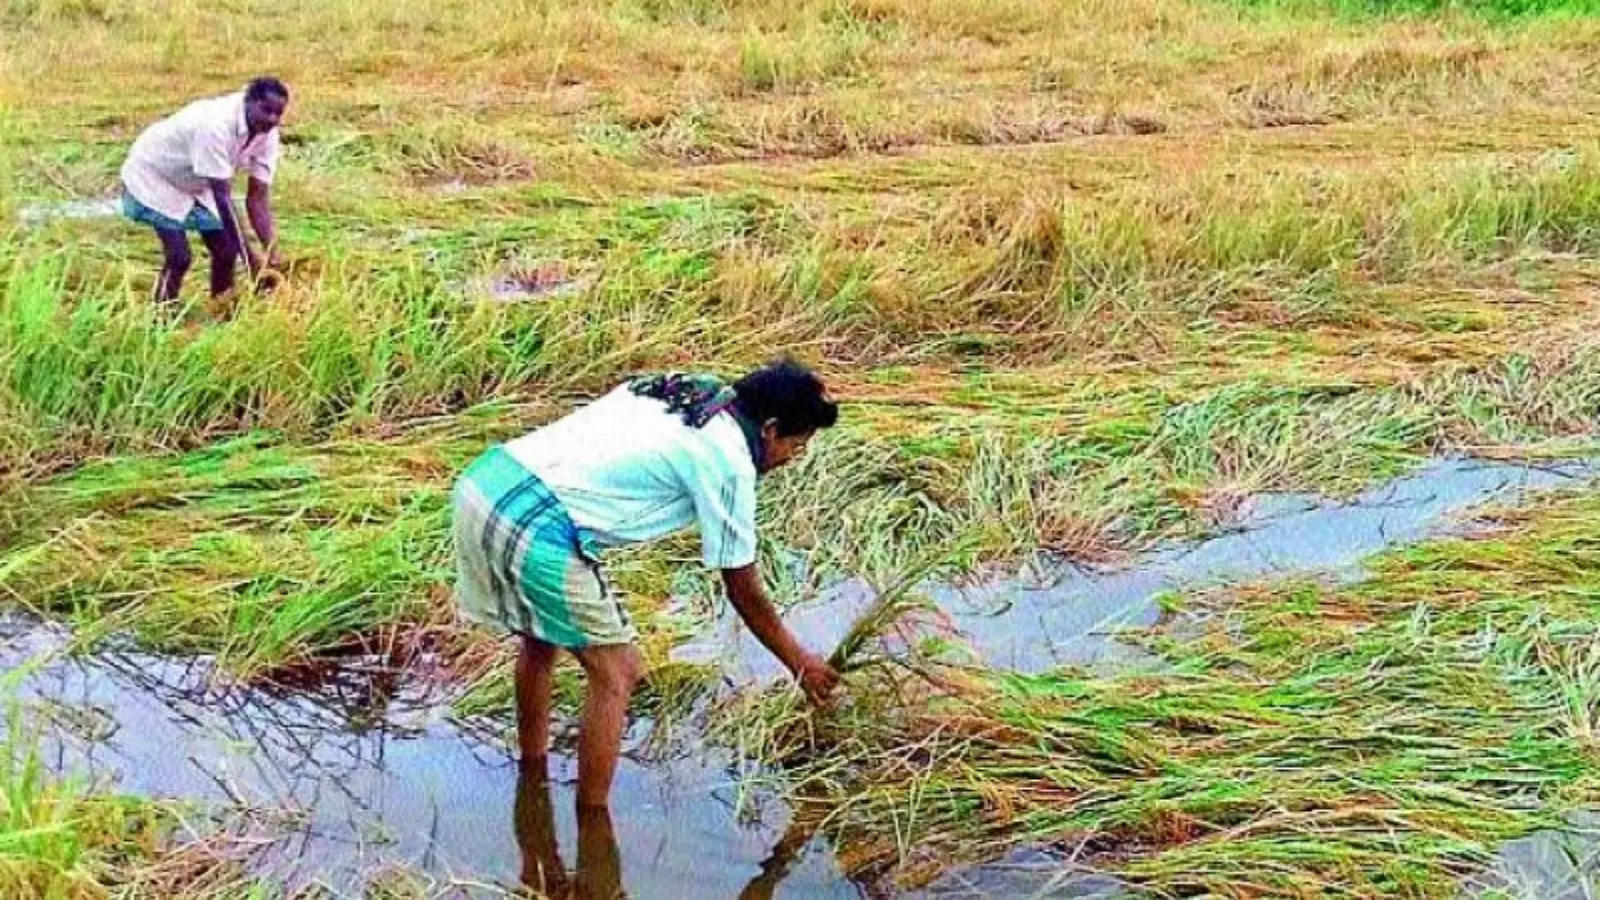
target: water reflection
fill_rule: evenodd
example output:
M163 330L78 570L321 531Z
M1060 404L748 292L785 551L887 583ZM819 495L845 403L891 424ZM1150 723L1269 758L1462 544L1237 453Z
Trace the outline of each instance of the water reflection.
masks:
M746 885L739 895L739 900L771 900L780 884L813 841L816 828L800 820L796 820L774 846L768 858L762 863L760 873Z
M575 868L569 872L561 855L551 784L547 775L536 770L524 770L518 775L513 828L522 857L520 883L536 895L557 900L617 900L626 896L623 857L609 808L577 806ZM814 828L796 820L777 841L756 875L738 892L738 900L772 900L795 864L803 858L814 837ZM678 884L674 889L683 897L693 882ZM701 861L712 868L720 862L716 858Z
M449 718L447 704L414 682L389 683L394 673L356 665L306 691L229 685L204 658L165 657L115 650L84 656L66 655L72 635L46 621L0 616L0 671L16 671L19 698L52 724L41 736L41 749L53 770L78 772L136 794L293 813L263 824L271 833L252 832L250 865L289 892L322 888L331 896L360 896L371 873L392 867L418 870L437 883L461 886L452 896L503 896L496 890L466 886L528 882L531 835L545 834L549 845L578 851L580 871L609 856L633 900L683 897L685 884L707 899L752 896L859 898L860 890L840 873L825 842L788 848L789 809L766 792L743 789L732 755L685 740L682 749L641 752L649 723L637 723L618 771L610 823L573 817L576 760L568 753L553 753L543 819L518 782L518 770L498 729L478 733ZM555 873L553 852L541 852L533 878ZM782 866L773 865L774 845L784 845Z
M558 897L565 896L569 885L567 872L560 855L547 776L524 770L519 776L514 807L514 828L518 845L522 854L521 883L536 894ZM605 825L608 839L615 840L608 818ZM580 833L584 824L580 820Z
M560 855L548 779L544 774L526 770L518 776L514 830L523 857L522 884L538 895L575 900L614 900L624 897L621 856L609 809L605 807L578 807L577 812L577 847L575 871L569 877Z

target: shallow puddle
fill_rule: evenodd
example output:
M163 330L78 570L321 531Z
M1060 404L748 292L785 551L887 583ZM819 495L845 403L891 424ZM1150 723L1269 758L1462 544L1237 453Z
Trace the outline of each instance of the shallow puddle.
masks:
M573 867L578 837L572 801L576 762L568 755L554 755L548 791L519 780L515 764L495 740L471 734L446 719L440 700L415 693L384 697L382 678L357 678L317 699L256 689L217 689L207 663L112 651L85 658L51 657L68 639L64 632L30 619L7 619L0 647L0 670L43 657L49 661L23 681L21 696L57 713L44 749L50 767L113 780L123 791L226 805L281 808L299 815L251 857L259 872L296 886L322 882L341 896L352 895L371 874L393 863L438 877L515 888L528 864L553 844ZM725 758L702 754L658 762L627 758L619 769L613 795L613 825L619 877L632 898L682 897L684 884L700 885L699 897L854 897L861 892L840 876L826 847L803 840L792 850L782 845L788 811L770 798L745 798L742 814L734 775ZM495 893L462 888L464 895Z
M972 869L949 872L915 894L916 900L1075 900L1107 900L1137 896L1137 892L1123 885L1118 879L1092 870L1078 863L1067 853L1023 846L1002 858Z
M0 619L0 669L44 659L19 692L58 723L44 742L53 769L85 771L138 794L298 812L254 858L260 870L292 886L320 882L345 896L388 864L421 870L436 877L512 887L556 850L573 867L579 838L573 810L574 759L556 754L549 791L522 781L498 737L477 735L447 718L443 699L357 668L316 696L219 685L207 662L111 651L77 659L59 655L69 635L36 619ZM1323 572L1351 574L1365 555L1443 531L1477 503L1514 501L1520 491L1577 482L1598 472L1580 463L1539 466L1446 459L1345 502L1298 496L1265 497L1251 504L1239 530L1199 542L1161 548L1118 570L1087 570L1060 561L1035 560L1022 575L961 587L934 585L928 590L956 630L989 665L1034 672L1061 664L1158 665L1113 637L1116 628L1156 623L1163 592L1227 582ZM630 756L621 765L613 795L611 833L586 846L633 898L849 898L868 893L841 875L830 848L804 834L786 835L788 810L768 796L741 797L731 759L698 750L663 761ZM1119 885L1055 853L1024 848L993 864L944 875L917 897L1116 897ZM873 596L860 581L845 581L825 596L790 610L786 618L810 647L831 648ZM777 664L726 615L678 655L720 661L735 682L777 676ZM641 745L640 725L628 745Z
M1584 482L1600 474L1600 465L1572 462L1537 465L1439 457L1409 475L1342 502L1310 495L1263 495L1247 503L1238 529L1204 540L1158 548L1119 568L1098 570L1047 557L1030 561L1023 572L963 586L936 584L924 586L955 634L987 666L1034 673L1063 665L1106 666L1159 666L1159 661L1114 637L1119 628L1152 626L1160 620L1162 594L1223 584L1324 573L1337 577L1358 577L1360 560L1379 551L1445 532L1473 507L1490 502L1515 503L1522 492ZM809 646L832 648L873 600L872 591L860 580L845 580L815 599L790 608L784 618ZM764 680L781 675L781 669L727 610L705 633L679 650L680 659L718 660L734 680Z
M99 198L83 198L48 204L34 204L22 207L18 212L18 218L21 224L28 227L35 227L54 220L102 218L118 216L121 209L120 199L113 197Z
M1600 895L1600 813L1588 812L1571 817L1566 830L1546 830L1510 843L1502 847L1489 871L1467 881L1469 896L1507 898L1518 900L1592 900Z
M557 298L581 294L593 284L591 278L572 274L560 261L524 267L511 267L469 283L465 288L469 297L503 303L523 302L532 300Z

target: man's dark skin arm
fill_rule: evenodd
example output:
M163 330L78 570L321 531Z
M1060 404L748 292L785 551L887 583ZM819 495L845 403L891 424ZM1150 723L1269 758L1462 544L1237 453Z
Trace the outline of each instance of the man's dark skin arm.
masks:
M797 642L785 626L767 595L757 566L752 564L740 568L722 570L722 577L730 602L757 639L791 671L807 694L815 702L822 703L837 683L839 676L822 658L808 651Z
M253 177L248 180L247 194L245 204L247 215L254 231L266 253L266 264L275 268L281 267L281 259L278 252L275 223L270 201L270 185ZM253 261L255 271L259 272L261 265L261 258L257 255ZM247 250L247 254L254 252Z
M235 249L245 258L251 274L255 275L258 270L258 257L250 247L237 219L232 198L232 187L230 179L208 179L217 210L225 235L235 243Z

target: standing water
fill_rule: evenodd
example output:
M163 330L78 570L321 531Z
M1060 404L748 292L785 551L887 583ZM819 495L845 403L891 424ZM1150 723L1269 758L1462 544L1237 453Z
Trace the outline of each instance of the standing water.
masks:
M22 698L37 702L58 725L44 742L47 765L111 780L126 792L287 813L271 830L276 837L250 855L257 871L294 887L320 883L341 895L359 895L360 884L386 865L416 868L436 878L515 887L523 873L552 842L571 858L578 844L572 804L576 762L568 755L553 754L549 787L524 781L497 736L476 735L447 719L443 699L418 691L391 693L383 674L353 675L319 696L257 688L218 687L207 662L111 650L80 659L58 655L69 635L32 619L13 618L0 623L0 669L43 661L23 682ZM683 884L700 885L708 897L769 897L781 874L786 896L853 899L861 894L839 874L825 847L780 850L788 810L768 797L740 797L729 759L704 750L659 762L628 756L619 767L613 794L613 823L621 876L633 898L681 897Z
M35 666L20 678L22 696L47 710L54 723L44 745L54 769L87 772L138 794L291 812L253 857L259 871L293 886L320 883L346 895L384 866L403 866L442 879L510 887L559 853L570 863L579 848L571 801L575 769L571 756L554 756L550 787L522 781L498 737L480 737L448 718L444 699L378 671L355 672L318 695L221 684L207 662L112 650L80 659L61 655L71 636L35 619L0 621L0 667ZM1064 664L1144 664L1154 662L1113 638L1115 628L1155 624L1162 592L1315 572L1352 573L1363 556L1437 533L1479 502L1514 501L1521 491L1578 482L1597 473L1582 463L1536 466L1453 459L1435 461L1413 474L1344 502L1301 496L1259 498L1241 530L1203 541L1160 548L1121 570L1093 572L1060 561L1044 565L1046 577L993 579L972 587L932 586L930 593L957 631L988 665L1032 672ZM633 898L850 898L866 893L842 874L828 846L804 836L786 837L788 811L771 796L741 794L732 759L694 743L667 760L628 754L617 775L608 838L598 855ZM991 896L1092 897L1114 895L1115 881L1075 870L1071 858L1022 849L1001 862L945 876L919 893L940 898ZM826 596L793 608L785 617L809 646L830 648L872 598L859 582L846 581ZM719 662L738 684L776 675L775 663L725 615L680 654ZM643 744L643 722L628 739L631 747Z
M1491 867L1485 872L1468 880L1466 894L1475 897L1492 897L1504 900L1592 900L1600 895L1600 814L1591 811L1570 816L1565 830L1546 830L1509 843L1502 847Z
M1359 576L1361 560L1377 552L1439 534L1470 509L1489 501L1514 502L1526 491L1582 483L1600 474L1600 464L1577 462L1536 465L1441 457L1408 475L1344 501L1308 495L1261 495L1248 502L1239 529L1205 540L1162 547L1143 555L1132 565L1109 570L1086 569L1066 560L1033 561L1021 575L993 579L966 586L931 584L925 588L955 632L987 666L1034 673L1063 665L1135 665L1155 663L1140 650L1114 639L1117 628L1154 626L1160 619L1162 594L1232 583L1324 573L1345 577ZM851 579L787 612L785 618L809 646L834 647L875 597L865 583ZM769 679L782 671L728 612L707 633L679 650L684 658L718 658L725 669L750 679Z
M121 208L120 199L113 197L83 198L50 204L36 204L22 207L18 212L18 220L23 226L36 227L57 220L110 218L119 215Z

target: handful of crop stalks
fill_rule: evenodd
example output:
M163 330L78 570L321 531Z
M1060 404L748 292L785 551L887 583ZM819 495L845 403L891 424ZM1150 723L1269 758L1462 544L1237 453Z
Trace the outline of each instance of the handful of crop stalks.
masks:
M873 659L862 651L873 641L915 611L929 608L928 600L915 589L932 575L972 549L971 540L967 539L954 544L936 547L915 560L892 583L882 587L867 578L877 597L870 607L857 618L828 659L829 665L841 674L866 667Z

